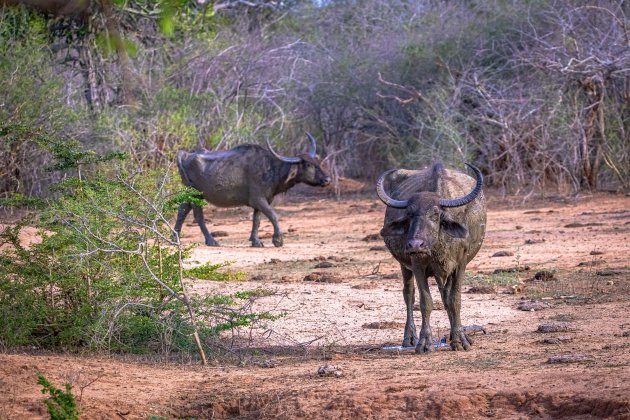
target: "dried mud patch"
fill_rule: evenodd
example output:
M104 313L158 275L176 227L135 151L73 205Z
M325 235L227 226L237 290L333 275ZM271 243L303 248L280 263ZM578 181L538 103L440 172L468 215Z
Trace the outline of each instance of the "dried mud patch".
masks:
M212 411L219 418L235 417L246 418L404 418L450 419L486 417L503 418L516 416L541 418L550 417L573 418L583 416L587 418L625 418L630 408L630 402L612 398L596 398L531 391L502 391L490 389L436 391L424 384L403 384L391 385L379 390L370 389L366 392L344 385L343 379L333 376L320 379L322 389L296 390L270 394L242 395L229 398L212 398L207 402L177 413L179 417L201 417ZM334 385L336 390L333 396L327 388Z

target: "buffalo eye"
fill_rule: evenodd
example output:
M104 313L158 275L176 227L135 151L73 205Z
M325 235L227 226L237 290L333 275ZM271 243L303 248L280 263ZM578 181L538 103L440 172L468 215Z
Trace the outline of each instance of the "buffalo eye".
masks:
M465 239L468 235L468 230L466 226L452 219L443 213L441 221L442 230L451 237L461 239Z
M398 219L392 220L387 223L381 231L381 236L385 237L390 236L394 236L403 235L407 233L409 228L409 220L406 216Z
M438 208L436 207L432 207L429 211L427 217L432 221L437 223L440 219L440 212Z

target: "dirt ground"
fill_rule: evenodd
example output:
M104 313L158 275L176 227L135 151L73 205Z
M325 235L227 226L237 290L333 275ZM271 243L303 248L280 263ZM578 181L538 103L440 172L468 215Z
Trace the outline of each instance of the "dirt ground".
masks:
M468 277L462 298L462 323L483 326L469 352L455 352L442 348L428 355L416 355L413 350L385 349L401 343L405 317L399 268L376 235L382 226L384 206L370 194L337 200L323 195L284 198L276 205L286 237L282 249L271 246L271 225L264 219L260 228L266 249L249 248L250 213L246 208L206 211L211 231L223 231L220 248L196 247L188 264L234 261L229 269L247 272L247 281L223 282L196 281L191 285L197 293L227 293L264 287L277 293L257 300L253 310L287 314L277 321L238 333L233 342L235 354L243 354L240 362L215 359L206 367L191 363L160 363L146 359L33 353L0 353L0 419L46 418L46 409L35 375L40 372L57 385L72 383L85 419L210 418L543 418L630 418L630 203L628 194L601 194L568 198L528 199L490 194L486 239L480 252L468 267ZM431 320L435 340L449 331L446 311L435 308ZM186 244L203 241L198 228L189 218L182 237ZM561 327L559 332L538 332L546 323ZM435 303L440 301L436 285L431 285ZM520 309L533 299L538 307Z

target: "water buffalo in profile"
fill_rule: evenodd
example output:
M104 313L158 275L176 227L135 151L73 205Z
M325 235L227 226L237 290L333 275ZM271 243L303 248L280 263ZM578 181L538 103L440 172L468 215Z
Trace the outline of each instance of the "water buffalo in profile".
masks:
M320 160L316 155L316 142L312 135L307 133L310 143L310 152L293 157L282 156L275 152L267 141L269 150L257 145L245 144L226 151L179 152L177 156L177 164L183 183L200 191L206 201L218 207L248 206L253 208L253 224L250 240L255 248L264 246L258 235L261 212L273 223L274 233L272 239L274 246L279 247L283 245L283 235L278 223L278 217L271 204L277 194L285 192L298 183L302 182L312 186L327 186L330 182L330 177L323 171ZM219 245L207 228L204 220L202 208L188 203L184 203L180 205L174 230L179 234L184 220L188 213L193 210L195 220L203 233L206 245L213 246Z
M406 322L402 346L414 346L417 353L431 352L433 348L430 319L433 304L427 277L434 277L450 322L450 345L453 350L468 350L473 341L464 332L460 319L461 289L467 263L472 260L480 248L485 235L486 217L486 205L482 189L483 177L478 168L466 163L475 172L476 180L459 171L445 169L440 162L421 170L391 170L381 174L376 187L378 196L387 206L381 234L389 251L400 264L403 278L403 295L406 306ZM415 294L414 275L419 289L422 323L419 336L417 336L413 316Z

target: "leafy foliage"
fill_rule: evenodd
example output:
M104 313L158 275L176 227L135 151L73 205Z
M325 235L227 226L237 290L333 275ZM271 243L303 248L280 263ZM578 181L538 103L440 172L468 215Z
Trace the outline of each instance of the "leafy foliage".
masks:
M628 187L630 155L625 80L630 61L626 46L628 20L619 4L608 0L592 7L573 0L560 4L543 0L524 2L416 2L383 0L308 2L231 1L209 2L131 0L107 2L113 9L90 8L100 24L89 25L81 18L52 18L22 7L7 7L2 10L0 77L0 98L7 112L0 111L0 169L0 193L18 192L27 195L46 195L53 176L42 171L61 149L50 150L36 139L44 137L49 145L77 141L100 153L113 148L127 153L130 167L163 168L172 163L177 150L203 147L224 149L245 142L261 143L266 138L295 152L301 148L304 129L319 135L333 175L372 178L391 166L418 167L436 158L460 167L462 161L472 161L485 172L487 184L510 190L555 188L562 193L583 188ZM58 169L76 171L62 162Z
M268 315L251 312L252 295L238 295L221 297L188 295L183 280L184 271L182 265L189 252L171 239L173 234L168 222L175 210L173 203L186 199L198 200L195 190L187 190L173 195L166 192L169 176L155 171L129 173L124 169L125 161L104 161L106 157L78 151L70 151L69 155L83 160L86 155L99 168L83 178L71 177L55 186L55 198L49 199L36 218L5 228L0 234L0 338L7 346L32 345L44 347L91 348L117 352L194 352L197 345L191 338L198 334L203 343L223 331L250 325L258 319L270 319ZM242 273L219 273L215 270L225 264L205 266L193 273L200 277L219 279L241 278ZM40 241L27 246L21 240L20 233L24 226L33 223L38 224ZM237 301L247 301L246 305L238 305Z
M228 261L223 263L215 264L206 264L188 269L187 268L184 272L186 276L198 279L221 281L226 281L243 280L247 274L243 272L227 272L227 273L216 271L219 269L231 265Z
M43 387L42 392L44 394L48 393L51 397L44 400L48 410L51 420L78 420L79 416L79 411L73 394L72 393L72 388L70 384L65 384L65 391L58 389L47 380L42 374L38 374L38 379L37 383Z

